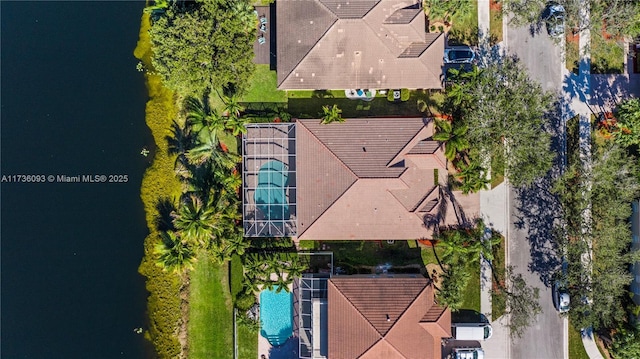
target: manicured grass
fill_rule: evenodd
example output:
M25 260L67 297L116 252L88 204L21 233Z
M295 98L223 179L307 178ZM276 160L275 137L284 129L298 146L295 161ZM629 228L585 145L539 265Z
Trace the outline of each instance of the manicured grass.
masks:
M499 289L501 285L504 285L505 279L505 240L503 236L500 243L492 248L494 258L492 262L493 270L492 287L493 291L491 299L492 303L492 319L494 320L502 316L506 311L506 299L505 295L499 293Z
M393 116L420 116L424 115L419 105L425 103L431 107L436 106L436 102L441 99L435 94L431 94L426 90L411 91L409 101L398 103L389 102L386 97L378 96L370 102L366 102L361 100L350 100L345 97L344 91L289 91L288 95L289 99L288 108L289 113L294 117L301 118L320 118L322 111L322 107L326 105L330 106L335 104L343 111L341 115L345 118L376 117Z
M233 357L233 316L231 298L228 286L228 280L227 265L221 266L215 263L204 253L200 253L194 269L191 273L189 304L189 323L188 328L189 338L189 357L193 359L217 358L224 359Z
M269 65L263 64L258 64L253 75L249 81L250 85L247 94L240 99L240 102L287 102L287 96L285 91L277 90L277 77L276 72L269 69Z
M477 264L469 265L469 271L471 275L467 284L466 288L463 293L463 296L461 308L464 309L474 310L480 312L481 308L480 297L480 268L479 263Z
M574 328L571 322L569 322L568 335L569 359L590 359L586 352L584 348L580 331Z
M478 44L478 17L477 0L470 0L469 3L470 8L465 11L459 11L452 17L451 21L452 25L448 35L449 36L448 40L450 44L465 44L470 46L474 46Z
M237 328L238 354L239 359L256 359L258 356L258 330L251 329L247 326L243 325L238 325Z
M612 39L607 40L599 37L592 37L591 46L591 72L595 74L622 74L624 70L624 51L622 43L620 43Z
M424 265L431 264L438 264L438 262L434 253L433 247L424 247L422 248L421 249L421 257ZM438 258L441 258L442 250L437 245L435 248Z
M502 13L496 6L491 6L490 11L490 36L491 44L495 44L503 41L503 18Z

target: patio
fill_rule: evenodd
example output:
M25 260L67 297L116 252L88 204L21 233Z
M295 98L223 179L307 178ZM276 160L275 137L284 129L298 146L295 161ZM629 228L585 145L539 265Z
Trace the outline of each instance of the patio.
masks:
M275 69L275 24L271 6L255 6L255 13L257 18L256 33L256 40L254 43L254 63L259 64L269 64L272 69Z

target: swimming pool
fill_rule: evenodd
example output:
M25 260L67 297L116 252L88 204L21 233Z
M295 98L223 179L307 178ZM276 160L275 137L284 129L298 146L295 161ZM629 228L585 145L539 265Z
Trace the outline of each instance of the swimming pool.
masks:
M292 294L285 291L278 293L274 290L263 290L260 294L261 335L267 339L272 345L277 346L284 344L293 333L293 309Z

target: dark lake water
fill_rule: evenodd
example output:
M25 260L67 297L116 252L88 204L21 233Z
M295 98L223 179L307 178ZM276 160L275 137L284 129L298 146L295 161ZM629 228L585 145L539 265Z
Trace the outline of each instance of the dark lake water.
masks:
M1 183L1 358L77 358L88 359L111 358L146 358L149 348L142 336L133 332L135 327L145 327L146 295L143 278L136 272L143 253L143 241L147 231L139 191L143 173L150 161L139 154L143 146L152 147L152 138L144 122L144 108L147 97L142 75L135 69L137 61L132 54L136 44L143 2L96 1L49 2L1 1L1 174L92 175L122 174L129 176L126 183Z

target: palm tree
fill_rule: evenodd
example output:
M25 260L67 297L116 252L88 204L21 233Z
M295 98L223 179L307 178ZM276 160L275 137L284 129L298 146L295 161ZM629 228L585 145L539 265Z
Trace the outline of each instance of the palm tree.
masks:
M460 161L459 169L460 171L457 176L461 184L461 189L464 194L468 194L470 192L474 193L486 189L490 181L486 176L486 170L480 164L478 160L472 160L467 163L464 161Z
M227 248L231 254L235 253L241 256L245 254L246 249L250 247L250 243L241 233L237 233L232 235L226 240Z
M223 112L227 118L232 116L239 117L244 109L244 108L240 103L237 96L233 95L234 96L222 96L222 100L225 106Z
M189 96L185 101L184 107L187 112L186 116L188 123L196 133L200 133L203 128L208 128L210 133L217 137L217 133L224 130L225 126L225 121L224 117L219 115L216 109L211 109L200 100Z
M341 116L342 112L342 111L335 103L334 105L330 107L327 105L323 106L323 114L321 123L324 124L328 124L334 122L343 122L346 120Z
M225 125L226 129L232 131L233 135L237 136L241 134L246 134L247 131L246 126L250 121L246 118L237 116L236 115L232 115L228 117Z
M158 256L157 265L163 268L164 271L170 271L174 273L179 274L187 270L193 270L193 264L196 260L195 253L189 244L182 241L173 231L165 232L164 231L160 233L161 241L155 246L154 251Z
M221 225L218 220L215 209L204 203L200 198L193 194L190 194L179 208L178 211L173 213L175 227L179 232L184 241L206 248L214 234L214 230L218 230Z
M435 119L435 124L438 131L433 135L433 139L437 141L445 142L445 156L448 160L453 161L458 153L466 150L469 146L468 140L464 137L468 130L467 125L457 126L453 126L452 122L444 120Z

